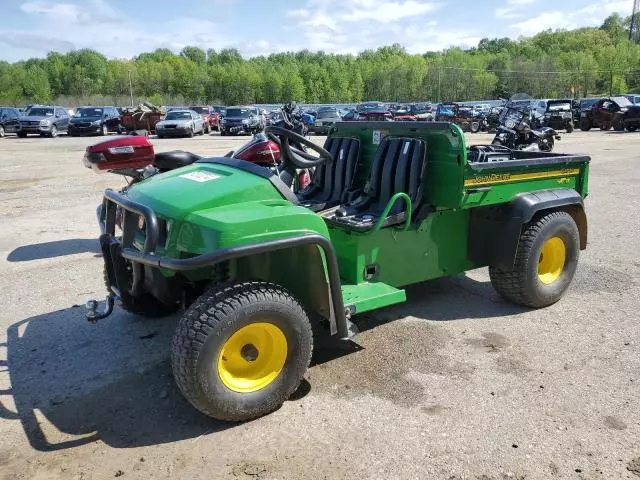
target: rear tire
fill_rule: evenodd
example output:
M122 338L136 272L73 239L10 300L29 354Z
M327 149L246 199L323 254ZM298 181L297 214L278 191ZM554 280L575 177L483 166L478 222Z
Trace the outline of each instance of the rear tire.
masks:
M542 308L557 302L564 295L574 276L578 261L580 248L579 231L573 218L566 212L557 211L544 214L536 218L524 228L520 238L513 270L504 270L494 267L489 267L491 281L496 291L503 297L513 303L534 308Z
M626 127L627 131L630 132L634 132L636 131L638 127L636 126L632 126L630 125Z
M580 127L581 131L589 131L592 127L592 125L590 121L588 120L582 120L580 123Z
M279 408L297 389L309 365L313 347L313 337L310 322L303 308L293 296L278 285L265 282L245 282L220 285L206 292L190 306L179 322L173 341L172 352L172 364L174 377L181 392L193 406L208 416L224 421L246 421L265 415Z

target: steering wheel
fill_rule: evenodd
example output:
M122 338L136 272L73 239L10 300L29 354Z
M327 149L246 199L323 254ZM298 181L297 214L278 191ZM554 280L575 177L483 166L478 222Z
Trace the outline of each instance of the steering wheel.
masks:
M320 146L306 138L290 130L281 127L273 126L269 126L264 129L266 134L278 137L281 141L280 143L282 148L283 158L290 160L295 166L301 169L313 168L320 165L333 161L332 155L326 150ZM291 146L290 142L296 143L316 152L319 156L312 155L298 148Z

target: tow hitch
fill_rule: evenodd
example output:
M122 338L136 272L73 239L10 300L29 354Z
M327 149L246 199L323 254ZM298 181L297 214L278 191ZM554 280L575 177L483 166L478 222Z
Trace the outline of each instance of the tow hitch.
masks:
M91 323L95 323L99 320L106 318L113 312L115 301L113 294L107 294L105 301L105 306L102 312L98 312L99 302L94 299L88 299L85 305L86 311L86 316L87 320Z

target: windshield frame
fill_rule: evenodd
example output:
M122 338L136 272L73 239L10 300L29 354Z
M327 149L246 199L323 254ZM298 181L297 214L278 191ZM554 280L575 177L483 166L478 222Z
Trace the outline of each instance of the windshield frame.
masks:
M227 107L225 117L238 118L249 118L255 113L252 108L235 107ZM245 114L246 111L246 116Z
M96 118L100 117L101 118L104 114L104 108L100 107L82 107L77 109L73 116L73 118ZM84 111L94 111L99 109L99 113L92 115L82 115L80 114Z
M54 107L39 107L41 106L35 107L35 106L30 108L26 113L25 111L25 116L30 116L49 117L49 116L53 117L55 111ZM31 113L34 111L43 111L46 113L35 113Z
M187 110L172 110L166 113L164 120L174 121L181 120L192 120L191 112ZM179 117L170 118L170 116L174 115L178 115L176 114L183 115Z

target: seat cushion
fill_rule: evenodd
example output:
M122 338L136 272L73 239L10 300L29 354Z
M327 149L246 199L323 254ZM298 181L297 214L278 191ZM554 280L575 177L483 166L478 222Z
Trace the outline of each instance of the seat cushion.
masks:
M155 153L154 165L161 170L166 171L190 165L201 158L199 155L190 152L182 151L172 151L168 152Z
M381 143L374 157L370 175L365 188L365 195L355 201L341 206L331 215L327 217L329 222L347 226L356 230L367 230L373 227L380 218L393 195L399 192L405 193L410 197L412 204L412 215L420 205L422 200L426 159L426 145L423 140L410 138L386 138ZM383 225L384 226L400 223L406 218L407 206L403 200L398 200L391 209Z
M360 158L360 143L358 139L335 137L330 137L326 140L324 148L331 153L333 161L321 165L316 168L309 186L298 194L301 204L315 211L319 211L338 205L341 201L345 192L352 188L357 168Z

